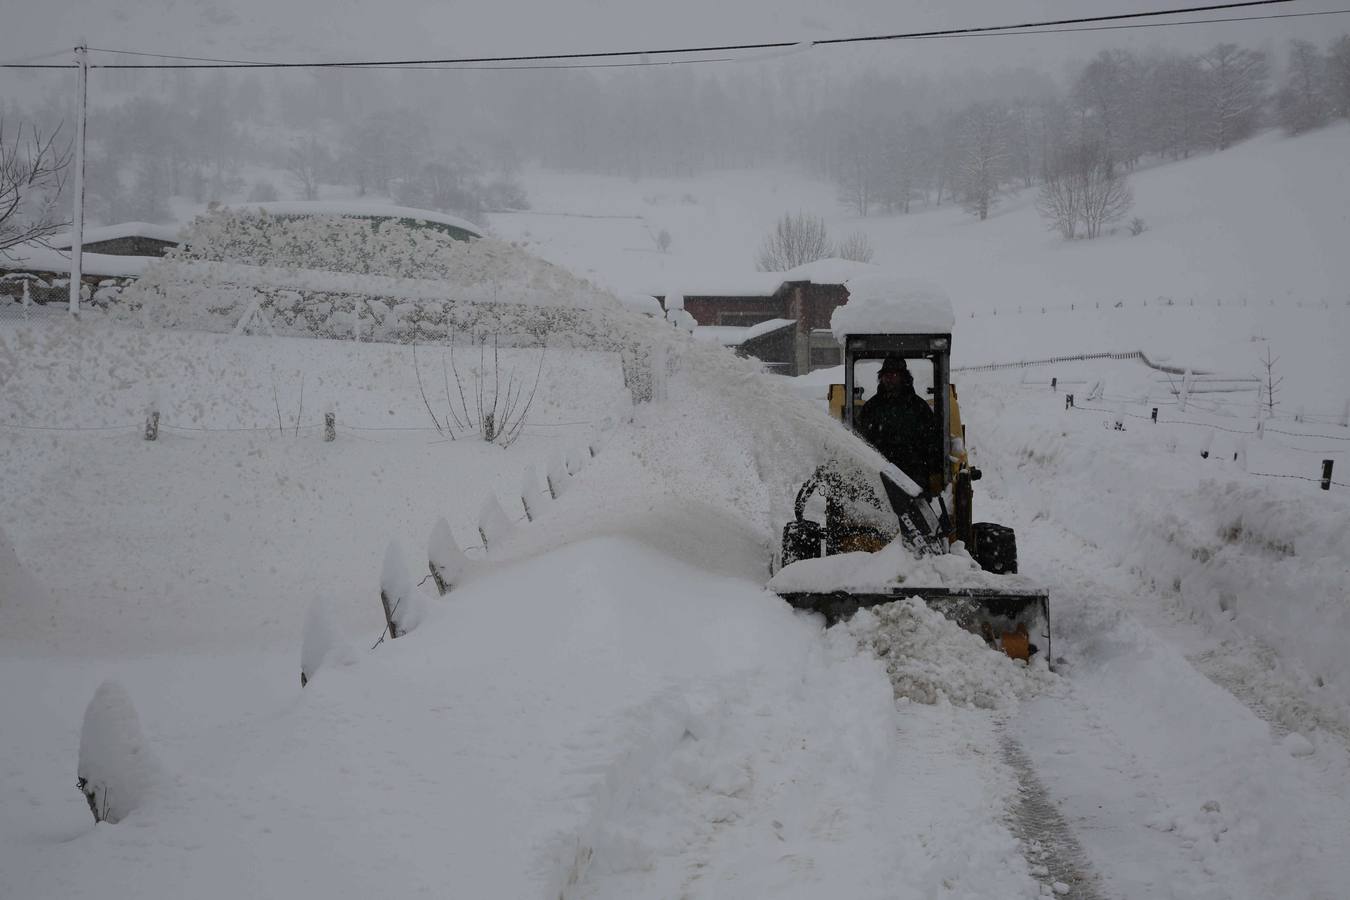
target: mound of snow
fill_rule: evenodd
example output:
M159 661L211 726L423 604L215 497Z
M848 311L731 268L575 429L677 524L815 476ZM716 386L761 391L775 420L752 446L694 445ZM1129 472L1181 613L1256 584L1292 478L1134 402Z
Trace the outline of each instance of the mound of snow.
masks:
M928 607L921 599L915 597L859 611L845 626L861 647L873 651L885 665L897 697L927 704L950 703L955 705L988 709L1005 708L1042 690L1054 678L1042 662L1026 665L990 648L984 641Z
M322 596L316 596L307 611L303 629L301 656L301 683L303 688L323 667L331 665L354 665L358 660L355 648L343 638L335 620L335 613L329 600Z
M97 820L115 824L140 807L149 799L160 776L160 767L145 741L137 714L125 689L117 681L109 680L101 684L86 710L81 731L78 770L79 785L85 795Z
M956 320L950 299L941 288L925 282L879 272L852 276L845 282L849 295L848 301L833 312L831 319L831 329L836 339L842 342L848 334L923 333L932 334L951 334Z

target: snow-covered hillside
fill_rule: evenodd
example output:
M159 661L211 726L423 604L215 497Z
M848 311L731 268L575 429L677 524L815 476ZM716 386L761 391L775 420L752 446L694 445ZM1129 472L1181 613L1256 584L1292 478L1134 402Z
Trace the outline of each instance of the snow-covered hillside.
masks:
M1034 209L1034 189L1004 197L987 222L980 222L951 206L904 216L855 217L844 213L831 186L788 171L730 172L693 179L638 180L538 173L526 179L536 212L493 215L492 225L501 236L524 241L541 254L625 291L678 289L682 280L697 282L752 271L758 247L778 216L799 210L825 217L835 237L855 230L867 232L876 251L874 262L947 287L960 315L1013 312L1019 307L1156 303L1159 297L1201 303L1347 303L1350 263L1340 249L1348 222L1341 186L1350 182L1350 125L1342 124L1293 139L1271 132L1220 153L1144 168L1129 176L1136 200L1131 215L1144 218L1149 230L1133 238L1125 227L1095 241L1062 242ZM654 240L664 228L672 237L669 253L659 253Z

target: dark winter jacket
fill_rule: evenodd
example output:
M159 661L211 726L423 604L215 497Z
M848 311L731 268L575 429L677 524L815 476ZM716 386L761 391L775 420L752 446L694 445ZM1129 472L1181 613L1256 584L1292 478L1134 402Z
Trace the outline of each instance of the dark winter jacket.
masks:
M914 393L911 387L902 385L894 389L879 388L878 393L862 407L857 416L857 432L891 462L903 471L924 490L929 490L929 476L936 471L940 435L936 415L926 402Z

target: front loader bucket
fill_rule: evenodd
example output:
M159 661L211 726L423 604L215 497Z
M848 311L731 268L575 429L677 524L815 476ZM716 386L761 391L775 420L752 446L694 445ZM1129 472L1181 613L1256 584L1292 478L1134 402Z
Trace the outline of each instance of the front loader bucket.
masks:
M887 591L867 592L834 591L824 592L789 592L779 594L793 607L823 614L828 626L847 619L859 610L917 596L930 607L1014 658L1026 660L1040 653L1047 661L1051 660L1048 592L1031 590L1003 590L987 588L948 588L898 587Z

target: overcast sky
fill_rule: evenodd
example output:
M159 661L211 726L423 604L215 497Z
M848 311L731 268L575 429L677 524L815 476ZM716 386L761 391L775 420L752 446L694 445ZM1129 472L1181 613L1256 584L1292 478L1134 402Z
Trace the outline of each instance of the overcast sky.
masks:
M1027 21L1186 6L1208 0L777 0L482 0L478 2L439 2L435 0L145 0L49 0L16 2L0 14L0 60L66 49L82 37L93 46L182 54L263 59L491 55L665 47L690 44L795 40ZM901 42L812 51L843 64L896 65L906 70L937 72L956 68L1031 65L1056 75L1066 62L1089 57L1105 46L1202 48L1222 39L1279 50L1290 36L1308 37L1322 44L1331 35L1350 31L1350 15L1274 21L1106 31L1068 35L981 37L953 40ZM1296 13L1350 7L1350 0L1296 0L1287 4L1206 16Z

